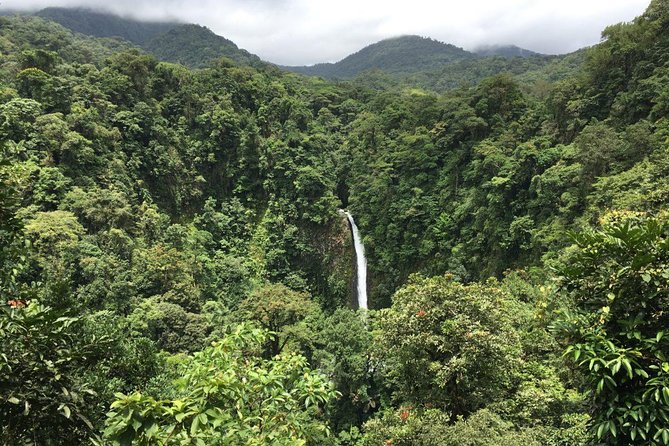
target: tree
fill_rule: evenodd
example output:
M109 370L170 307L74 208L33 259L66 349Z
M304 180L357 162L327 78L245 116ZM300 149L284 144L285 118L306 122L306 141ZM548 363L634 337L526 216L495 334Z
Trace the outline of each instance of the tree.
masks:
M669 339L665 336L669 321L666 309L669 304L669 218L665 212L656 216L630 212L612 212L603 219L601 227L573 234L575 244L562 272L562 286L574 302L574 310L565 312L561 320L555 326L566 345L565 354L584 377L584 389L588 391L593 414L592 436L594 440L612 445L669 445Z
M304 327L300 324L307 316L318 309L317 305L313 302L308 294L294 291L281 284L266 284L253 291L241 304L240 309L243 319L257 321L264 327L276 335L267 339L268 343L268 352L270 356L278 355L289 342L305 340Z
M317 332L312 362L316 366L332 380L336 389L343 396L333 403L331 414L331 424L339 430L346 430L359 425L373 414L379 405L379 385L371 358L372 334L367 326L363 315L346 308L338 308L333 314L322 318L314 328Z
M586 184L593 182L595 178L604 175L613 169L616 161L625 155L625 147L624 143L613 129L604 124L597 122L587 126L575 140L575 144L578 150L577 158L583 167L582 178Z
M16 277L23 262L21 258L24 253L22 249L22 226L20 221L16 216L16 211L18 207L18 193L14 176L10 168L10 163L3 146L0 146L0 295L16 299ZM0 300L0 305L4 304Z
M525 429L519 431L510 423L504 420L497 415L485 409L477 412L467 419L461 419L452 424L447 414L435 409L427 410L418 410L408 405L393 412L387 411L382 416L365 424L365 435L360 444L364 446L498 446L544 446L551 443L542 442L540 430ZM569 446L576 446L580 443L569 443Z
M383 371L395 401L410 404L414 407L437 407L457 415L465 415L505 397L512 388L514 375L519 365L521 350L520 339L511 324L511 298L496 283L463 285L446 276L426 279L415 277L394 295L392 308L379 312L376 355L384 366Z
M323 408L336 394L331 385L322 375L309 369L304 357L293 354L280 355L270 360L262 359L259 353L269 334L263 330L241 324L224 338L186 360L183 365L183 378L176 383L178 399L159 401L139 393L128 395L118 394L106 421L105 437L115 446L155 446L167 444L230 445L259 446L263 445L292 446L305 445L323 438L329 433L322 420Z
M95 394L82 378L85 371L94 367L101 357L100 353L110 341L107 337L97 338L83 335L81 328L82 319L41 305L33 300L28 304L21 302L0 305L0 341L3 347L0 357L0 417L2 424L0 443L7 445L36 443L48 445L82 443L93 434L94 428L90 420L95 405L93 401Z

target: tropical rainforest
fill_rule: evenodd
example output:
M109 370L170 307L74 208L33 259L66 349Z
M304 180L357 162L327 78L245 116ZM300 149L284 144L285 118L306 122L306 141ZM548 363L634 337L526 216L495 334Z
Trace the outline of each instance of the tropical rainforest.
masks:
M255 59L221 58L217 51L190 52L191 60L168 60L186 42L196 43L203 29L186 26L143 48L126 39L86 36L40 16L0 16L0 443L4 446L51 445L498 446L668 445L669 435L669 0L654 0L638 19L605 28L599 45L543 63L531 58L438 59L428 71L398 78L391 72L368 72L353 80L335 81L292 73ZM369 268L369 311L354 306L355 256L348 223L340 208L353 214L363 237ZM540 69L513 70L520 63Z

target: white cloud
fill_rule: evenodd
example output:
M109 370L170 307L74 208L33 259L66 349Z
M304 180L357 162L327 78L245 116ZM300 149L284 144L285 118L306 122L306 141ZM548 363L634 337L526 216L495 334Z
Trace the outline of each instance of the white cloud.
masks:
M117 0L113 2L106 0L4 0L2 8L33 9L49 6L86 6L106 9L123 15L152 20L175 19L202 24L268 61L284 64L308 64L338 60L379 39L405 34L419 34L467 48L488 44L513 44L543 53L564 53L598 42L601 32L607 25L630 20L642 13L650 0L423 0L402 1L394 0Z

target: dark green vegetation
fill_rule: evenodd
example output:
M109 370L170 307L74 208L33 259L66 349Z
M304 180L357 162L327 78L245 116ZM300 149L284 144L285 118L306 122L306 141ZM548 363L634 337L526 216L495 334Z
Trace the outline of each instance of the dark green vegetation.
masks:
M575 74L553 83L562 68L551 63L527 78L498 75L438 95L415 88L396 88L382 76L367 79L381 88L302 77L267 66L239 66L224 58L199 71L160 61L117 40L86 38L39 18L0 18L0 343L0 445L339 445L344 446L487 445L669 445L669 338L665 334L669 304L669 182L669 0L655 0L638 20L606 29L604 42L573 59ZM353 273L350 234L337 208L348 207L359 223L369 257L371 312L362 315L348 308Z
M574 76L583 64L585 57L585 52L582 50L565 56L545 56L525 58L517 57L511 58L499 56L466 59L446 64L436 69L402 74L386 72L382 70L374 69L364 72L350 81L361 87L376 90L410 90L418 88L426 92L448 92L455 89L470 87L479 83L487 78L502 75L511 76L516 83L523 86L526 90L531 89L532 95L541 97L547 95L550 88L550 84Z
M384 40L368 46L336 63L324 64L319 64L309 67L287 67L290 71L329 78L351 78L371 69L377 69L390 73L411 73L433 69L457 61L472 58L476 56L460 48L431 39L417 36L403 36Z
M385 40L369 46L335 64L320 64L309 67L281 67L290 71L330 79L356 79L357 83L368 88L376 89L420 87L431 91L442 92L456 88L464 84L473 85L488 77L503 73L511 73L522 82L544 80L552 82L563 79L573 74L582 61L582 53L577 52L566 56L546 56L514 46L503 46L482 48L473 53L432 39L415 36L403 36ZM231 41L215 34L208 28L192 24L143 22L85 9L57 8L47 8L34 14L54 21L75 32L89 36L120 39L137 45L160 60L184 65L193 68L206 68L214 61L223 57L239 64L262 68L265 64L259 57L239 48Z
M176 22L167 22L161 23L143 22L119 17L109 14L81 8L63 8L51 7L35 12L36 16L58 23L74 32L91 36L109 38L118 37L141 46L146 44L155 38L181 25Z
M220 58L225 57L239 64L254 65L263 64L258 57L237 47L232 41L217 35L204 26L174 22L159 23L146 22L123 18L111 14L98 12L87 9L69 8L46 8L35 13L35 15L60 24L76 33L94 37L113 38L121 39L134 44L155 55L159 60L181 64L193 68L201 68Z
M360 51L336 63L327 63L304 67L282 67L288 70L306 75L319 76L328 79L356 79L356 83L375 89L420 87L431 91L442 92L466 85L473 85L488 77L508 72L519 78L521 82L542 80L551 82L563 79L573 74L583 60L579 52L564 56L546 56L513 46L489 47L473 53L454 46L431 39L417 36L403 36L382 41L364 48Z
M516 57L528 57L539 56L542 54L534 52L530 50L524 49L514 45L490 45L477 48L474 52L480 56L493 56Z
M191 67L201 68L210 65L212 61L225 57L239 64L258 66L262 65L261 60L256 56L244 50L240 49L231 41L215 34L206 27L191 24L178 26L150 40L142 47L161 60L182 64Z

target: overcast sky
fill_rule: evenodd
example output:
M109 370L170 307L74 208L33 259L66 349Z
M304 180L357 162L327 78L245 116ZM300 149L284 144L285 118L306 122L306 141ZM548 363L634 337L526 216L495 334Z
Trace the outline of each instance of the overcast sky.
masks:
M599 42L601 30L607 25L630 20L643 13L650 0L413 0L409 1L387 0L0 0L2 9L35 9L51 6L85 6L99 8L137 18L154 20L173 19L201 24L270 62L291 65L298 65L337 61L369 44L385 38L407 34L418 34L469 49L488 44L514 44L534 51L551 54L565 53Z

